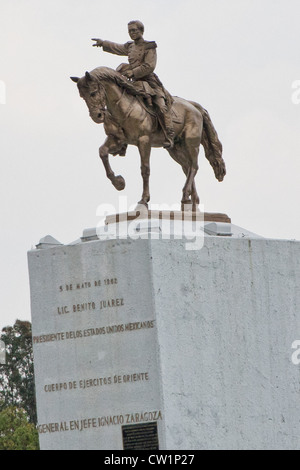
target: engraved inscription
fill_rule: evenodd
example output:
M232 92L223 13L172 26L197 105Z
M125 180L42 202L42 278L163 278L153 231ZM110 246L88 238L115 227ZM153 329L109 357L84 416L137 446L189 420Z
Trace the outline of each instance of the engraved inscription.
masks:
M68 306L60 306L62 307L57 307L57 312L59 315L66 314L70 313Z
M91 388L99 387L116 384L144 382L149 380L149 372L136 372L138 373L124 374L113 374L109 376L105 377L101 377L75 380L71 381L65 381L58 383L46 384L44 387L44 391L48 393L59 392L70 390L84 389Z
M87 280L77 282L75 283L65 283L64 285L60 285L59 287L59 291L62 292L77 291L75 290L87 289L89 288L105 286L118 284L118 279L115 277L108 277L102 280L85 281Z
M104 299L96 302L94 301L87 301L75 304L73 304L71 308L67 305L57 307L57 314L62 315L71 313L82 313L99 309L100 310L121 307L125 305L124 298L113 298L111 299Z
M73 305L73 309L72 309L74 313L77 312L84 312L94 310L96 309L96 305L95 302L86 302L84 303Z
M99 428L101 427L127 424L151 422L162 420L162 412L158 410L156 411L149 411L137 413L129 413L125 414L96 417L59 422L40 424L38 424L37 429L40 434L52 433L70 431L82 431L91 428Z
M122 298L120 299L103 300L100 301L100 309L114 307L124 306L124 299Z
M133 331L137 330L150 329L154 328L155 324L155 320L148 320L146 321L131 322L124 324L112 325L90 328L82 330L52 333L33 336L33 343L36 344L59 341L63 341L71 339L76 339L101 335Z

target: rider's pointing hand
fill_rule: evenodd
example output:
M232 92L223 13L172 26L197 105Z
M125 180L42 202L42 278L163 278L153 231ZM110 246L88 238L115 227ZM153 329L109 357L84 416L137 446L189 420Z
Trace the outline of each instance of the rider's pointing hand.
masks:
M103 40L101 39L94 38L91 40L96 41L95 45L94 43L93 46L100 47L103 45Z

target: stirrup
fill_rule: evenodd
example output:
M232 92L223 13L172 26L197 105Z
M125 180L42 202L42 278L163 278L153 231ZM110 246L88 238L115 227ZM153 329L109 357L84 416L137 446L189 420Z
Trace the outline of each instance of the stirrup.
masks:
M174 141L172 137L168 136L167 140L163 143L163 148L168 149L169 149L173 148L174 144Z

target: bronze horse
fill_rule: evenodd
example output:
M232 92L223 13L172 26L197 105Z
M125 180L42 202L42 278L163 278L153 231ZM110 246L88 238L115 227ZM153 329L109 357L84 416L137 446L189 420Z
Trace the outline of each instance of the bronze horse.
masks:
M143 180L143 192L139 204L147 205L150 199L149 185L150 167L150 155L152 147L163 147L165 137L162 129L154 113L146 107L142 97L131 82L118 72L106 67L98 67L81 78L71 77L73 81L77 83L80 95L85 101L88 107L90 116L95 123L104 123L104 127L107 137L99 152L105 168L107 176L117 190L123 190L125 186L124 177L115 175L109 163L108 155L124 154L127 144L138 146L141 160L141 172ZM222 157L222 145L215 130L208 113L202 106L197 103L173 96L174 101L172 107L174 127L175 131L174 146L167 150L172 158L180 164L186 176L186 180L181 201L182 205L192 204L192 211L196 210L199 203L199 198L195 185L195 176L198 170L198 156L200 144L204 147L206 157L210 163L218 180L222 181L226 173L225 163Z

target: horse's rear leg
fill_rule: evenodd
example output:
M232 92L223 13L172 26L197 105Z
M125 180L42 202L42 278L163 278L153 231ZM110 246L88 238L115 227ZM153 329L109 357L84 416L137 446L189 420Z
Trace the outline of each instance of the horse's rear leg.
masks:
M150 173L150 164L151 144L149 136L146 135L139 138L138 146L141 159L141 172L143 180L143 192L141 200L140 199L139 204L142 204L148 207L148 203L150 199L149 181Z
M195 145L192 139L190 143L188 139L186 142L186 152L189 157L190 163L188 170L186 172L187 179L183 189L182 201L182 205L190 203L190 195L192 199L192 210L195 211L200 201L196 190L195 181L195 177L197 173L198 169L198 162L199 146Z
M111 167L109 161L109 153L116 152L117 142L112 136L108 136L103 145L99 149L99 154L105 168L106 174L111 181L115 188L120 191L125 188L125 182L124 178L120 175L116 176Z
M190 210L190 206L192 206L192 211L197 211L199 203L200 203L200 199L196 189L195 180L195 172L192 182L191 195L192 196L187 198L186 194L185 196L186 197L182 199L181 204L182 210L186 210L184 209ZM183 168L183 170L188 180L192 171L191 168L185 169L187 168Z
M195 181L194 179L192 186L192 192L191 196L192 202L192 209L193 211L197 211L198 207L200 203L200 199L196 189Z
M175 146L171 149L167 149L170 155L177 163L181 165L183 171L187 179L187 181L190 174L191 168L191 164L189 156L187 151L182 149L182 146ZM182 210L183 210L192 204L192 210L195 211L200 201L196 188L194 178L193 180L191 192L191 198L187 197L182 203Z
M187 175L187 179L183 189L182 204L189 200L189 198L192 194L192 200L193 210L196 210L199 198L195 189L195 185L194 180L198 170L198 157L203 127L203 122L201 117L201 120L197 120L194 122L189 122L187 125L185 135L184 149L183 151L186 157L187 164L189 165L189 170Z

